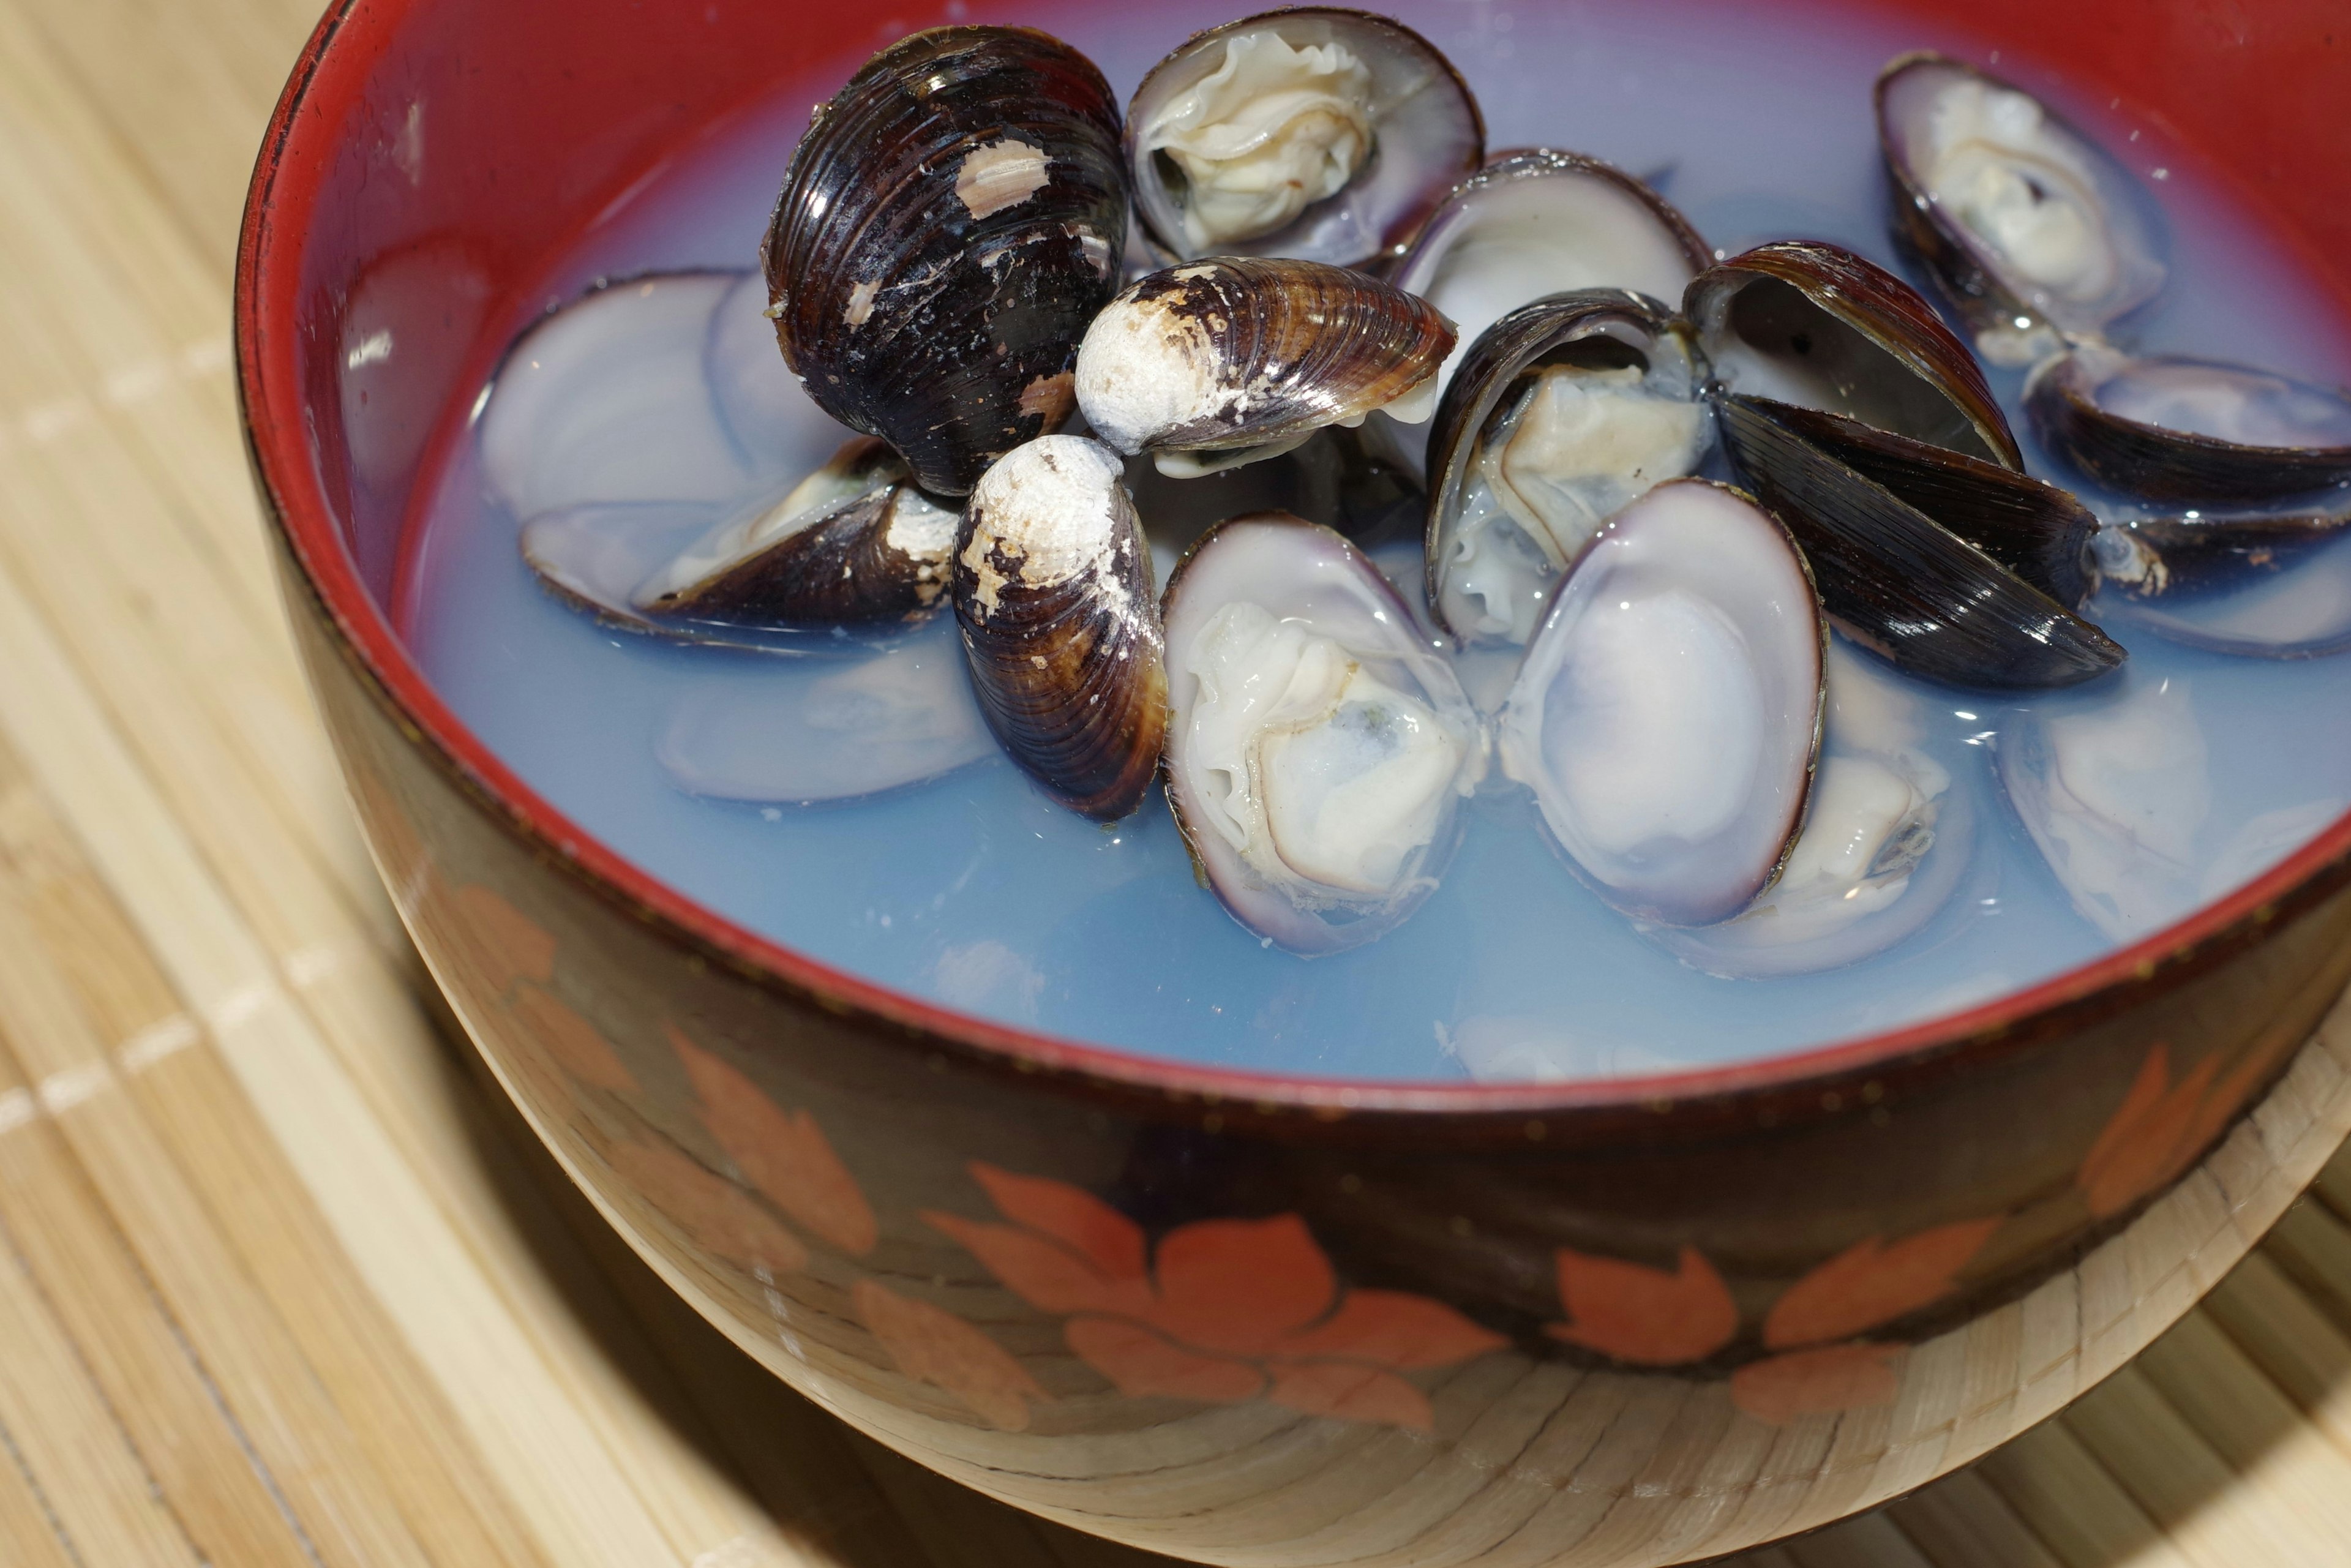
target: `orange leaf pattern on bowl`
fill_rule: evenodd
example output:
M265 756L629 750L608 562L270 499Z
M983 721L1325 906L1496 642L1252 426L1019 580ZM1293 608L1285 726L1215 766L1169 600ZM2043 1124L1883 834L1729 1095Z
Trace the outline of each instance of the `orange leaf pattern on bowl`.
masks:
M770 1278L804 1270L810 1260L805 1245L737 1186L676 1149L659 1144L624 1142L612 1145L606 1153L610 1163L631 1189L648 1196L660 1212L698 1248Z
M733 1065L699 1046L674 1025L667 1027L667 1040L684 1067L701 1103L703 1122L747 1182L813 1233L851 1254L862 1256L871 1251L878 1241L878 1222L870 1204L811 1114L803 1110L785 1111Z
M2093 1218L2108 1218L2165 1187L2180 1176L2242 1107L2258 1081L2296 1040L2273 1030L2274 1039L2255 1047L2224 1076L2218 1076L2218 1057L2208 1057L2173 1082L2167 1044L2153 1044L2133 1084L2085 1158L2076 1179Z
M1834 1414L1891 1404L1899 1393L1899 1379L1894 1365L1902 1347L1865 1343L1852 1343L1782 1354L1740 1367L1731 1375L1731 1397L1738 1407L1759 1421L1782 1427L1806 1416Z
M1072 1352L1129 1396L1166 1396L1225 1404L1259 1397L1307 1414L1430 1431L1435 1417L1426 1394L1398 1373L1451 1365L1503 1346L1506 1341L1438 1301L1403 1291L1344 1289L1300 1216L1194 1221L1167 1231L1153 1252L1139 1225L1081 1188L974 1163L971 1172L1009 1225L926 1210L925 1221L961 1243L1008 1288L1039 1310L1068 1317L1063 1334Z
M904 1376L942 1388L999 1431L1026 1431L1031 1421L1030 1403L1049 1403L1052 1397L1017 1360L975 1325L930 1303L903 1296L870 1279L860 1279L852 1291L856 1313Z
M1930 1304L1956 1289L1956 1276L1978 1253L2003 1221L1998 1218L1949 1224L1923 1231L1889 1245L1880 1238L1868 1238L1808 1272L1779 1298L1763 1322L1761 1337L1768 1349L1782 1350L1838 1339L1860 1333Z
M471 940L469 957L488 991L501 995L524 979L544 985L552 982L558 946L554 938L501 895L475 883L458 886L451 900L458 925Z
M1551 1336L1636 1365L1667 1366L1704 1360L1722 1349L1738 1333L1739 1311L1719 1273L1695 1248L1684 1246L1675 1272L1563 1249L1556 1251L1557 1287L1571 1322L1545 1327Z
M510 1014L571 1077L593 1086L616 1092L637 1092L641 1088L608 1039L589 1021L538 982L523 981L517 988L509 1007Z

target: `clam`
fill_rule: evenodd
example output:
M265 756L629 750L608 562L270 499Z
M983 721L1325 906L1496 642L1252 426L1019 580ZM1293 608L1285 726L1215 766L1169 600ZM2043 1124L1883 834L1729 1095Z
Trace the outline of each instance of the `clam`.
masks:
M1556 580L1606 518L1656 483L1692 473L1711 446L1712 428L1698 393L1707 372L1685 329L1654 300L1610 288L1552 296L1508 312L1477 340L1445 393L1432 426L1426 550L1428 601L1441 623L1458 639L1525 644L1538 624Z
M885 440L904 457L920 486L939 495L963 496L994 458L1057 426L1071 409L1069 371L1086 324L1116 288L1125 235L1127 193L1116 105L1098 69L1066 44L1028 28L959 26L916 33L878 54L822 107L794 153L761 253L782 355L820 408L846 425Z
M2122 663L2126 652L2101 631L1990 555L1805 438L1798 409L1733 393L1716 405L1724 444L1759 497L1777 512L1806 549L1828 613L1849 634L1909 673L1959 685L2006 688L2057 687L2095 678Z
M2096 603L2101 611L2187 645L2242 656L2305 657L2351 649L2351 514L2341 510L2203 511L2119 520L2099 529L2089 550L2099 579Z
M1164 641L1147 549L1114 452L1083 437L1050 435L1020 445L991 465L975 487L963 516L952 561L954 601L979 709L1005 751L1055 799L1085 816L1111 821L1135 810L1155 775L1167 718Z
M1293 953L1336 952L1372 940L1405 919L1435 887L1456 837L1457 805L1483 775L1482 729L1446 661L1379 570L1334 531L1274 512L1229 518L1199 540L1169 581L1165 603L1170 717L1165 762L1171 809L1206 882L1243 925Z
M1608 902L1639 918L1672 925L1709 925L1744 910L1779 877L1803 821L1821 729L1825 630L1803 554L1776 520L1742 493L1709 482L1685 478L1657 486L1612 517L1570 570L1528 652L1498 724L1500 769L1532 791L1543 822L1572 867Z
M1823 738L1803 827L1775 883L1733 918L1710 927L1654 927L1649 934L1694 967L1729 977L1761 977L1812 973L1856 962L1907 940L1949 903L1972 854L1974 830L1973 799L1925 748L1924 704L1918 693L1839 639L1832 639L1827 661Z
M1875 94L1881 147L1896 194L1896 241L1917 256L1962 315L1987 359L2004 365L2027 365L2073 340L2095 336L2118 317L2151 298L2163 283L2162 237L2136 180L2117 161L2032 95L1972 66L1936 54L1912 54L1895 59L1879 77Z
M1364 262L1407 241L1449 186L1482 157L1484 129L1475 100L1448 61L1426 38L1390 18L1337 7L1298 7L1249 17L1193 36L1146 75L1129 107L1125 141L1137 215L1148 241L1169 261L1218 255L1289 256L1343 266Z
M2092 520L2070 496L2024 476L2015 442L1973 358L1912 289L1862 258L1825 244L1785 243L1765 246L1702 274L1687 293L1686 311L1717 377L1716 404L1724 446L1742 477L1804 544L1829 614L1856 639L1910 672L1959 685L2011 687L2066 685L2091 678L2122 662L2124 650L2070 608L2085 585L2077 562Z
M1162 472L1182 477L1290 452L1322 426L1358 424L1374 409L1433 394L1434 374L1455 340L1451 327L1430 305L1358 272L1298 259L1229 257L1182 265L1139 279L1104 308L1087 330L1076 361L1076 400L1095 436L1124 455L1151 452Z
M2162 501L2245 501L2295 495L2351 483L2351 396L2268 371L2181 356L2136 358L2090 344L2043 364L2027 385L2026 410L2043 441L2109 489Z
M1712 255L1683 216L1646 184L1603 162L1573 152L1539 149L1500 154L1453 189L1389 277L1396 286L1426 299L1457 324L1460 339L1439 375L1439 392L1449 384L1470 344L1509 311L1548 295L1593 288L1630 290L1656 299L1678 300L1690 280L1712 263ZM1397 430L1394 435L1416 460L1426 437L1417 430Z
M702 536L632 591L631 603L647 614L756 625L832 625L906 617L932 609L944 590L959 514L933 503L907 482L905 465L888 446L869 436L848 442L829 463L775 501L758 503Z

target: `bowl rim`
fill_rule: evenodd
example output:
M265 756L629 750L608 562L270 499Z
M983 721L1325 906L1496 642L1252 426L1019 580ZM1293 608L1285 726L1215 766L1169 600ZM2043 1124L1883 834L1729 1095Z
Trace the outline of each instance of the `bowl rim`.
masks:
M263 515L298 571L280 587L309 601L363 688L401 719L408 741L507 834L592 894L643 921L669 943L720 962L739 977L799 1005L815 1005L864 1031L988 1068L1077 1080L1184 1101L1318 1113L1395 1113L1516 1119L1532 1113L1636 1109L1766 1092L1989 1050L2067 1014L2105 1016L2162 995L2223 954L2288 923L2351 881L2351 810L2259 878L2143 939L1959 1012L1745 1061L1620 1077L1522 1082L1351 1079L1185 1062L988 1021L866 979L761 936L679 892L604 844L534 790L465 725L435 692L362 580L310 460L291 319L316 190L284 184L298 134L331 135L340 116L307 112L321 65L355 9L406 14L412 0L333 0L302 49L272 111L248 187L236 246L232 327L238 417Z

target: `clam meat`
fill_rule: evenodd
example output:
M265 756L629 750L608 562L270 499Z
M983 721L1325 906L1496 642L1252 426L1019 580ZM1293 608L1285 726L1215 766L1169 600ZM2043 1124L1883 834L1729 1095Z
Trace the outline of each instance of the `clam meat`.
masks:
M1823 744L1804 824L1778 879L1770 889L1727 923L1698 928L1656 927L1649 934L1687 962L1709 973L1733 977L1761 977L1817 972L1860 961L1911 937L1949 904L1971 858L1975 810L1968 789L1952 790L1952 774L1926 749L1925 704L1917 692L1838 637L1829 643Z
M2297 495L2351 483L2351 395L2270 371L2182 356L2132 357L2093 344L2041 365L2026 387L2026 412L2044 443L2108 489L2160 501L2246 501Z
M2029 93L1967 64L1935 54L1915 54L1892 61L1877 81L1876 99L1881 147L1896 193L1896 242L1918 256L1960 311L1986 358L2005 366L2028 365L2073 340L2097 335L2108 323L2155 295L2164 280L2160 235L2135 179L2113 157Z
M1358 272L1297 259L1232 257L1186 264L1148 276L1127 287L1095 318L1076 357L1076 400L1095 436L1124 455L1150 452L1163 473L1184 477L1289 452L1322 426L1359 424L1375 408L1433 397L1435 373L1455 340L1450 324L1426 302Z
M1607 901L1638 918L1673 925L1709 925L1742 911L1778 879L1803 821L1820 736L1825 630L1803 555L1781 524L1746 496L1721 485L1687 478L1659 485L1611 518L1570 570L1532 643L1498 723L1500 769L1532 792L1543 823L1573 868Z
M1170 261L1237 255L1290 256L1337 265L1361 264L1407 241L1451 183L1477 164L1483 152L1483 126L1475 100L1448 61L1421 36L1386 17L1339 7L1298 7L1252 16L1194 36L1146 75L1129 107L1125 141L1137 216L1147 239Z
M1712 255L1681 214L1642 182L1598 160L1566 152L1531 150L1499 155L1453 189L1389 277L1395 285L1427 300L1456 324L1460 338L1439 374L1439 392L1451 382L1470 345L1506 313L1550 294L1600 288L1628 290L1661 300L1679 300L1690 280L1712 263ZM1428 438L1416 424L1392 433L1406 455L1417 462ZM1404 423L1403 416L1391 408L1382 418Z
M1379 570L1336 532L1283 514L1259 514L1226 520L1197 543L1169 582L1165 603L1170 718L1165 760L1171 809L1206 882L1239 922L1269 941L1306 956L1338 951L1372 940L1402 921L1435 887L1456 836L1457 806L1484 774L1482 728L1444 658Z
M1071 411L1070 370L1086 324L1116 288L1128 212L1117 107L1099 70L1069 46L1030 28L955 26L916 33L876 55L819 111L793 157L761 251L778 343L815 403L847 426L885 440L904 456L920 486L937 495L963 496L995 457L1059 425Z
M1081 814L1107 822L1134 812L1155 777L1167 719L1164 642L1150 557L1115 452L1081 436L1049 435L1019 446L987 468L966 507L953 556L953 598L979 708L1004 750L1052 797Z
M1458 639L1524 644L1541 620L1556 580L1605 519L1657 482L1691 474L1712 446L1712 423L1698 395L1705 371L1687 332L1654 299L1602 288L1546 298L1503 315L1470 350L1433 421L1426 549L1428 600L1442 624Z

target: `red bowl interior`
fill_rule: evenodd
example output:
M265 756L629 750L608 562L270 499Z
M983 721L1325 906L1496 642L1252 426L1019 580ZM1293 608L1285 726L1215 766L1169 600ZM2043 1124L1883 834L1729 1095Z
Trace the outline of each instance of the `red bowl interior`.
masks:
M879 19L853 6L677 0L345 0L323 19L294 70L262 150L241 235L235 319L239 383L256 475L296 561L358 660L438 753L602 892L634 904L686 937L832 1000L977 1048L1134 1082L1247 1098L1453 1111L1498 1111L1723 1093L1934 1050L2155 979L2165 967L2226 946L2341 874L2351 845L2351 817L2249 886L2147 941L1959 1016L1734 1067L1567 1085L1400 1084L1286 1078L1164 1061L988 1024L872 984L769 942L674 892L605 848L539 798L465 727L426 683L385 614L413 479L464 427L455 398L481 381L511 327L545 303L524 297L552 255L705 129L811 68L963 12L962 4L909 4ZM2081 0L2057 6L2042 0L1878 0L1875 10L1917 20L1922 43L2029 38L2033 56L2202 152L2351 314L2351 144L2337 118L2351 96L2351 16L2339 0ZM357 310L398 323L402 378L365 413L346 407L346 316Z

